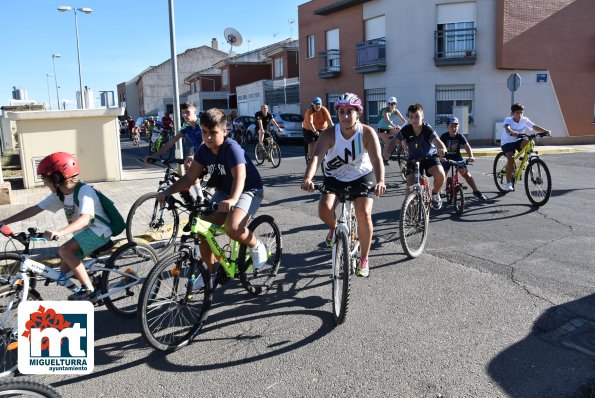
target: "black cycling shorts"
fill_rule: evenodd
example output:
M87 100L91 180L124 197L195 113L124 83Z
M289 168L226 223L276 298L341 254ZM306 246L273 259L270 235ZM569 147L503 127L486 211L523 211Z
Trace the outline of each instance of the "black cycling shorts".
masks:
M371 172L355 180L347 182L339 180L333 177L325 176L323 181L325 186L330 186L338 190L349 188L347 187L357 188L363 185L370 188L375 186L376 182L375 177L373 172ZM369 197L369 193L354 195L355 198L360 197Z
M442 166L439 158L440 157L436 156L428 159L424 159L420 161L420 171L425 170L427 176L430 176L429 169L434 166ZM407 162L407 170L406 175L414 174L415 170L415 161L418 159L409 159Z
M319 137L319 135L316 135L313 131L305 129L302 129L304 140L304 142L308 144L313 143L317 141Z

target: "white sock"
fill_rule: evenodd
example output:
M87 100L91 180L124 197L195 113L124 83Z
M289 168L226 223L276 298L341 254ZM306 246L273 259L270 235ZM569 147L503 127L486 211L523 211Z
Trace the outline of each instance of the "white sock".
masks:
M196 195L197 199L199 199L202 201L204 200L204 196L202 190L201 184L199 183L196 184L192 186L192 187Z

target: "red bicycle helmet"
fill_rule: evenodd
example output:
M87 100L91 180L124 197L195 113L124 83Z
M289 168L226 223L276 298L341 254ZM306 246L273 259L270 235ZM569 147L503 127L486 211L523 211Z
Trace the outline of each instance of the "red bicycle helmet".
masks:
M65 179L73 177L80 174L80 170L78 161L73 155L63 152L56 152L45 157L39 164L37 168L37 175L48 175L59 174Z
M362 112L363 110L362 102L356 94L350 93L347 93L340 95L334 104L334 108L336 109L341 106L352 106L359 110L358 111Z

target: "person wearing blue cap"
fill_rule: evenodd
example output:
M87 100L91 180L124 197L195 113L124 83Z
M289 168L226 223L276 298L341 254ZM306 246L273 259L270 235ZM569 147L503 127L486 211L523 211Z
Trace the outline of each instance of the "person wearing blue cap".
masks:
M327 108L322 105L322 101L320 97L315 97L314 99L306 111L304 116L304 120L302 124L304 141L304 146L306 161L308 163L312 156L314 145L317 140L321 132L329 127L333 127L335 125L332 121L330 113Z
M467 140L464 135L460 134L458 130L459 126L459 122L458 118L453 116L447 121L448 131L440 136L440 140L445 144L447 150L445 158L450 160L459 161L463 160L461 153L461 147L463 147L467 153L468 157L470 163L474 162L473 152ZM483 201L487 200L487 197L479 191L473 178L469 172L466 165L463 163L457 167L457 171L466 181L472 189L474 196ZM442 163L446 173L448 172L449 164Z

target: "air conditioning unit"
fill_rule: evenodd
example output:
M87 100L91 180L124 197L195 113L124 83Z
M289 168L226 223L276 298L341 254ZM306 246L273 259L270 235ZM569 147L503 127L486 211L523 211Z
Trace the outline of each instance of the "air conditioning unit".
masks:
M494 125L493 140L494 144L500 145L501 137L503 129L503 122L496 122Z

